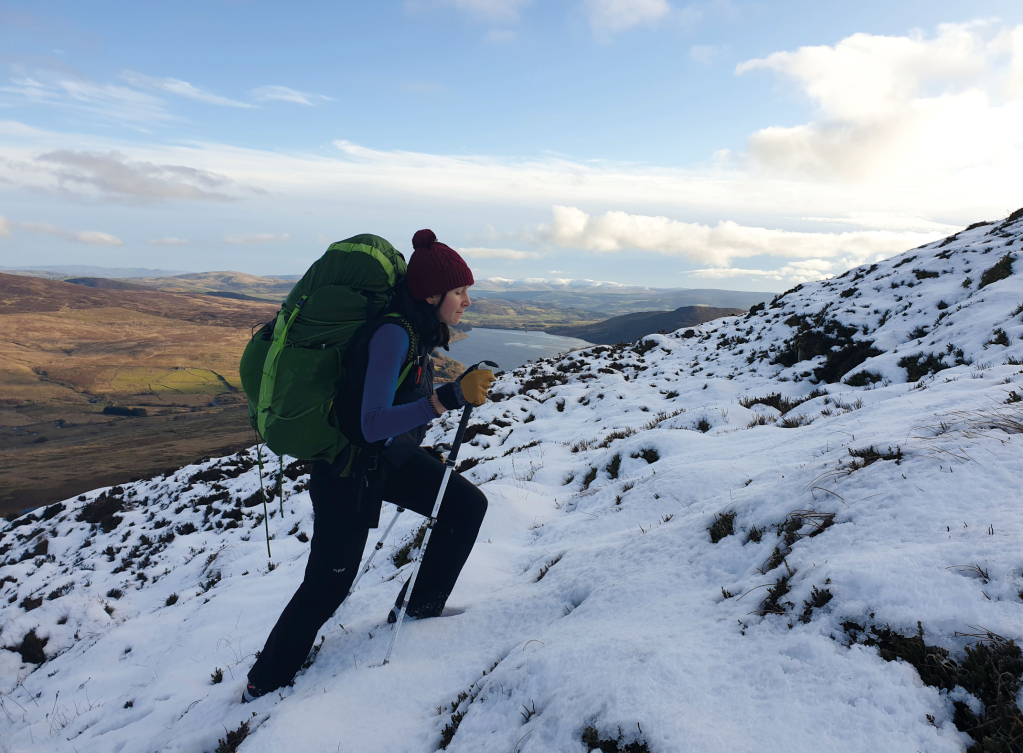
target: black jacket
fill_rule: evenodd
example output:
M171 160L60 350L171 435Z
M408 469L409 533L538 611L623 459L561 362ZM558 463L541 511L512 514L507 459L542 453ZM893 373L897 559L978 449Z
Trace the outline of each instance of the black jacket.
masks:
M392 300L381 315L368 324L351 345L345 357L338 393L339 399L335 401L334 414L342 431L350 443L330 467L339 476L352 478L357 487L353 489L356 512L361 522L372 527L378 524L382 489L388 472L399 468L416 452L425 437L429 424L424 424L387 440L368 442L361 430L362 399L369 359L369 342L379 327L388 323L399 323L409 335L410 346L405 365L411 363L411 369L396 391L393 405L409 404L433 393L434 368L430 355L443 336L435 311L426 304L415 304L403 286L399 285ZM397 313L398 317L387 317L388 313Z

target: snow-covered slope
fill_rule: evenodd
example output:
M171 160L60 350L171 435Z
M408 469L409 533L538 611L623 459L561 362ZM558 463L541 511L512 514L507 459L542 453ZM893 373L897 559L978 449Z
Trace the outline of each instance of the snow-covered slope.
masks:
M1021 670L1003 641L980 644L970 634L1023 638L1022 485L1023 273L1012 255L1023 236L1023 213L1007 221L974 227L945 240L784 294L759 312L617 347L596 347L505 374L495 385L496 400L477 411L460 468L484 488L491 505L478 541L444 617L405 624L390 665L380 666L391 630L383 619L410 567L396 568L391 554L410 540L420 522L408 513L354 596L323 629L315 659L290 688L246 706L237 703L247 668L302 575L312 524L304 464L285 460L284 501L274 499L264 522L255 450L190 466L165 476L93 492L20 518L0 528L2 644L21 650L0 652L0 751L196 751L231 750L243 722L248 733L239 750L424 751L584 751L589 746L632 751L962 751L973 742L963 731L996 705L958 666L975 668L996 654L1003 663L1002 697L1016 694ZM456 416L431 428L431 441L451 440Z

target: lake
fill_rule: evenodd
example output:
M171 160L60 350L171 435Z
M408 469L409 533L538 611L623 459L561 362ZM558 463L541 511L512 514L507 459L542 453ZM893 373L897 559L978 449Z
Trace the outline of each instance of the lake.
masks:
M448 355L467 366L482 360L490 360L499 364L500 370L509 371L526 363L526 361L555 356L570 350L587 347L593 344L580 339L553 335L540 331L528 331L480 328L474 328L468 334L468 338L451 343Z

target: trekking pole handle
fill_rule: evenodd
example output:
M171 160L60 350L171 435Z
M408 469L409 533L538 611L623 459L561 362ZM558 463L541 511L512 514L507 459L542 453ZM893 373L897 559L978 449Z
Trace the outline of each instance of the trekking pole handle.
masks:
M467 403L464 407L452 446L445 459L445 465L453 467L466 429L473 409L473 405ZM498 364L492 361L487 360L483 360L469 367L459 378L460 381L465 375L485 365L494 368L498 368Z
M468 368L457 378L460 380L469 373L478 369L485 365L486 366L492 368L499 368L499 365L495 362L488 360L481 360Z

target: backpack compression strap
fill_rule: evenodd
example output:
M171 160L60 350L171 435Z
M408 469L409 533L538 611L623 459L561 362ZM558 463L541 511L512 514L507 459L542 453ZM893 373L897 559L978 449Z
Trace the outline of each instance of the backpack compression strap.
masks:
M257 407L257 427L260 434L265 436L265 430L275 386L277 371L281 353L286 344L288 332L308 298L303 295L289 316L285 317L284 309L278 314L274 328L273 338L264 363Z
M404 329L409 339L409 347L406 359L407 363L401 372L396 386L396 390L401 387L409 373L416 360L415 355L418 342L418 337L410 322L398 313L393 312L384 316L384 318L394 318L398 320L396 323Z

